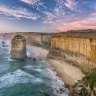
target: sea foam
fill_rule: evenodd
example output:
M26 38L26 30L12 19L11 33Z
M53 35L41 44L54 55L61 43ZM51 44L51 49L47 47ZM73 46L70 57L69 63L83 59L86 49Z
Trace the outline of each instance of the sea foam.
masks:
M19 69L13 72L8 73L1 77L0 78L0 88L5 87L9 87L15 84L22 83L42 83L43 81L42 80L31 75Z

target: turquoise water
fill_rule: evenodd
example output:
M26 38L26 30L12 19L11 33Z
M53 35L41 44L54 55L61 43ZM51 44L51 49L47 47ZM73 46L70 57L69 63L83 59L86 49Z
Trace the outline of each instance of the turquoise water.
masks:
M56 72L53 71L53 69L49 63L45 60L32 61L30 58L30 60L18 61L12 60L10 59L10 55L8 49L0 48L0 96L68 96L66 92L67 91L61 92L58 91L61 89L61 88L65 90L64 88L64 84L60 78L56 76Z

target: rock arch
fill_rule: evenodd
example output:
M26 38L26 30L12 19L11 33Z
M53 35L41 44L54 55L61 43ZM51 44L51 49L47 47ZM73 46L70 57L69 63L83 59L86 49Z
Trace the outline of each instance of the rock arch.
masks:
M26 49L26 40L24 36L17 34L19 35L16 35L12 38L11 43L11 52L10 50L11 54L11 59L15 59L19 60L26 59L27 58Z

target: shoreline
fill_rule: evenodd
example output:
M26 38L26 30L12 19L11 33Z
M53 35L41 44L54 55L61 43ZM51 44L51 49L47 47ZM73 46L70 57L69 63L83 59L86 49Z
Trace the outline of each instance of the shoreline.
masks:
M49 59L50 64L54 67L56 72L57 72L57 74L61 79L62 77L62 79L65 84L65 86L69 87L67 86L73 86L74 85L80 80L84 77L84 75L79 68L76 67L71 65L64 61L57 60L51 59Z
M48 53L48 50L45 49L41 47L33 46L28 46L28 48L32 49L34 51L38 52L38 56L34 57L36 58L39 59L37 58L42 58L46 59L47 58L48 62L52 65L54 69L57 73L58 77L60 77L63 81L65 84L65 86L72 86L77 82L79 81L77 80L81 80L84 76L84 75L79 68L78 68L74 66L73 66L65 61L56 60L52 59L48 59L47 57Z

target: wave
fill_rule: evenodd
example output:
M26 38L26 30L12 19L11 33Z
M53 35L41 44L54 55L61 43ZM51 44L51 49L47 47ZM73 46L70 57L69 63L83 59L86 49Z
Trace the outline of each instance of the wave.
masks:
M35 67L31 65L27 65L27 66L22 67L28 70L33 70L39 72L43 71L41 70L43 69L39 66L40 67Z
M39 53L37 51L33 50L27 49L27 56L35 57L39 56Z
M45 68L42 66L40 67L40 66L38 67L38 66L27 65L22 68L28 69L27 70L34 70L40 72L43 75L43 77L45 77L46 78L46 80L44 79L44 83L46 83L46 84L50 84L54 92L54 94L59 94L55 96L68 96L68 94L66 93L66 91L69 91L64 87L64 82L62 81L62 79L57 76L57 73L55 71L53 71L53 67L47 67L45 66ZM60 91L60 89L63 89L64 90L64 92L58 93ZM49 78L48 80L47 78ZM48 63L48 62L47 62ZM46 63L45 64L46 64ZM48 64L47 64L48 65ZM49 65L50 65L50 64ZM66 91L65 90L66 90Z
M44 81L39 78L34 77L34 76L27 73L26 72L19 69L16 70L16 71L8 73L1 77L0 78L0 88L7 87L9 87L15 84L22 83L41 83Z

